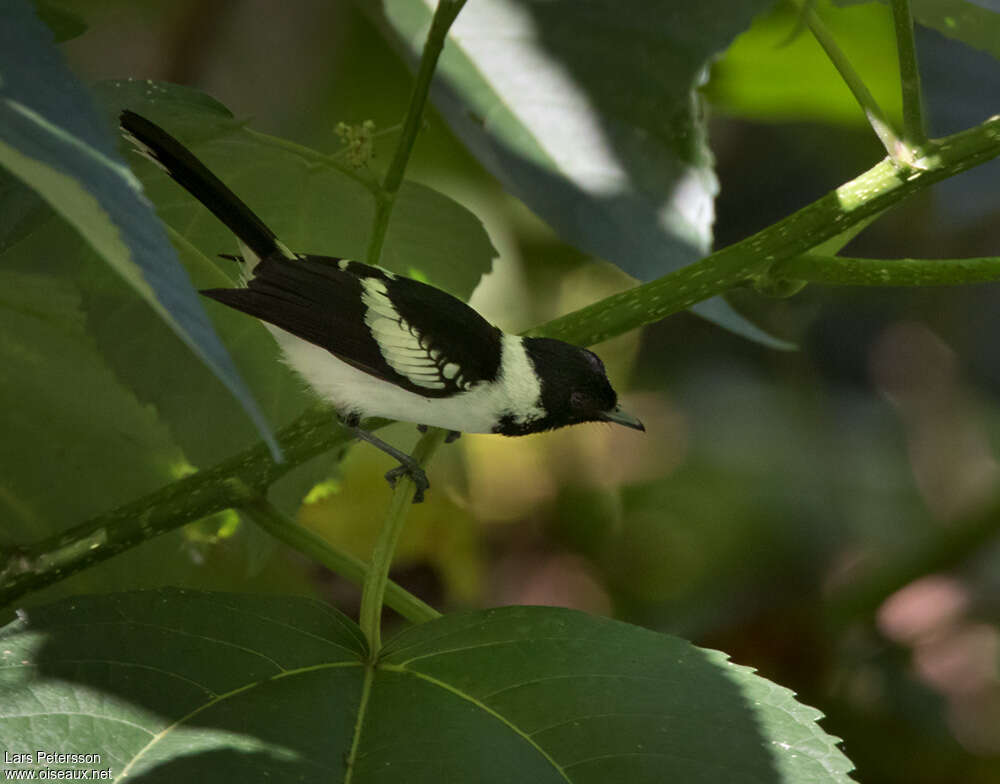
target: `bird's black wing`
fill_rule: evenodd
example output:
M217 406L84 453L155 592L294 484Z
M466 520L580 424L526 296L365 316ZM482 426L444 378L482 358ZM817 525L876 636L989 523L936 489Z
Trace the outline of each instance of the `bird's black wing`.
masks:
M382 380L425 397L442 398L467 390L478 382L495 380L499 374L502 333L466 304L438 288L355 261L317 256L301 256L292 260L274 254L257 264L247 288L206 290L201 293L238 310L261 319L326 350L343 361Z

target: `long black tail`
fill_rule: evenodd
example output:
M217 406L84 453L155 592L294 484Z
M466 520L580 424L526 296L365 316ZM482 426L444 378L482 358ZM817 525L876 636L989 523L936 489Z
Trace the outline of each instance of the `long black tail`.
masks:
M201 162L177 140L153 122L129 110L124 110L120 116L120 125L126 137L135 145L137 152L149 158L206 207L220 220L259 258L265 258L277 252L287 256L291 254L259 217Z

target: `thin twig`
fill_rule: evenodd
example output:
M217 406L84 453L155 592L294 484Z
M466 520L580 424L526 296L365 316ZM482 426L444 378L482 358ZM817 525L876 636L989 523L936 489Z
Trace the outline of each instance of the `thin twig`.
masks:
M795 0L799 5L805 20L817 41L821 46L863 110L869 123L891 159L910 165L912 156L883 111L828 29L812 7L802 7L801 0Z
M902 97L904 132L905 141L911 146L919 149L923 147L927 141L922 92L914 36L914 29L909 0L892 0L892 6L900 75Z
M398 143L382 183L380 192L376 197L376 216L366 255L367 261L372 264L378 264L396 195L403 181L403 177L420 129L433 75L449 29L463 6L466 0L439 0L423 49L407 111Z
M380 632L382 608L392 559L416 490L416 485L407 475L403 475L397 481L390 506L387 512L374 547L370 566L363 585L362 601L359 616L359 624L369 644L370 654L373 660L377 657L381 644ZM430 428L422 437L414 450L413 457L420 467L425 467L439 446L443 443L447 433L439 428Z
M260 493L249 493L246 501L237 507L255 523L277 539L325 566L336 574L360 585L364 583L370 570L368 564L350 554L337 549L321 537L286 517ZM384 595L386 604L401 615L414 623L421 623L441 617L435 609L391 580L386 583Z

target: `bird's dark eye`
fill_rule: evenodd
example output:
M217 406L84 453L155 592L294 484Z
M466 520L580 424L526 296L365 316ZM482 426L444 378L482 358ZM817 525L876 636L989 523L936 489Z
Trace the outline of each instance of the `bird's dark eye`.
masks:
M580 409L585 407L589 400L587 395L580 391L573 391L570 396L570 406L575 409Z

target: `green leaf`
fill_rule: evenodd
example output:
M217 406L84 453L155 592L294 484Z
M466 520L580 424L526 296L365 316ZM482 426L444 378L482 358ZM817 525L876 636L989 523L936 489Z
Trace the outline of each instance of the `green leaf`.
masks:
M772 122L815 121L868 129L868 123L862 110L823 50L807 28L788 40L799 23L799 12L791 3L776 5L772 12L757 18L749 30L739 37L715 65L706 92L713 105L729 115ZM899 124L902 113L895 40L891 16L885 9L874 6L837 8L828 0L816 0L814 8L890 119Z
M453 26L436 74L433 98L452 128L489 171L573 245L612 262L640 280L650 280L701 258L710 248L717 185L696 90L704 80L705 68L770 0L711 0L694 4L679 4L665 0L522 2L480 0L466 4ZM434 3L409 0L383 0L379 23L393 31L412 60L419 54ZM754 339L770 340L720 300L693 308L707 318Z
M5 2L0 23L0 164L44 198L151 306L228 387L276 450L267 426L211 326L159 225L153 216L135 178L115 152L108 129L95 112L89 95L76 81L51 43L51 35L23 0Z
M21 181L10 175L4 170L0 168L0 253L4 252L15 243L39 229L41 225L50 219L53 213L44 200L31 190Z
M0 385L0 463L4 468L0 483L0 544L27 543L152 490L169 480L184 459L151 409L140 404L109 371L85 329L79 295L72 280L0 269L0 362L5 380Z
M1000 58L1000 6L987 0L910 0L911 11L916 21L949 37ZM871 0L838 0L839 4L850 5L861 2L871 2Z
M101 766L145 781L295 781L408 782L650 782L848 782L849 762L816 723L821 714L796 702L791 692L728 662L723 654L696 648L684 641L617 622L557 608L515 607L457 614L407 629L387 645L373 670L366 663L366 646L356 625L334 609L310 600L161 591L75 599L33 611L0 632L0 733L11 751L45 748L101 753Z
M58 3L51 0L33 0L37 16L49 29L53 34L55 42L60 43L80 36L87 30L88 25L80 16Z

